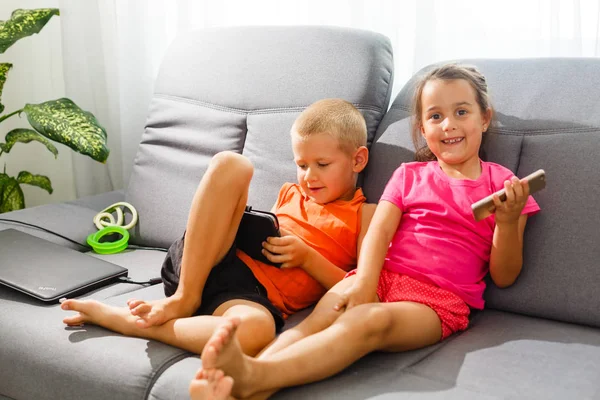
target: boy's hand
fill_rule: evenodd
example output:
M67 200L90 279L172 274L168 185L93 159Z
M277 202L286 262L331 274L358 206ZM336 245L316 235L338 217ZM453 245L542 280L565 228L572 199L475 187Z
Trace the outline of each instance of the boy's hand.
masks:
M302 267L307 261L310 256L312 250L306 243L296 236L280 229L281 237L269 237L266 242L263 242L263 248L262 252L266 258L275 263L281 263L281 268L285 268Z
M496 224L504 224L517 223L524 207L529 196L529 186L527 180L520 180L516 177L514 177L509 181L504 181L504 188L506 195L506 201L502 202L497 195L493 196L495 211L494 210Z
M344 307L346 311L356 306L367 303L377 302L376 290L369 288L367 284L364 284L357 280L354 284L344 291L339 301L334 306L334 311L341 311Z

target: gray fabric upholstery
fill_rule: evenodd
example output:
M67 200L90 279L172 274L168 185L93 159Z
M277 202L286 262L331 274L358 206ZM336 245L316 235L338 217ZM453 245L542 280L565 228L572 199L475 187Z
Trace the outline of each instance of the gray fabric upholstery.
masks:
M487 75L498 119L484 144L489 160L503 164L520 176L542 167L548 174L548 188L535 196L543 210L527 223L524 270L514 287L500 290L491 285L486 294L488 309L475 315L470 330L429 348L398 354L377 353L366 356L341 373L322 382L280 391L275 399L399 399L598 398L600 394L600 329L583 325L600 326L600 310L596 288L600 282L598 267L600 245L593 234L600 217L596 204L600 184L593 157L600 149L600 59L548 59L540 60L471 60ZM134 238L140 244L166 247L183 231L191 198L212 154L228 149L246 154L256 166L249 201L256 207L270 208L281 182L295 179L287 133L295 117L305 106L322 97L342 97L356 104L369 121L370 162L364 176L364 190L370 202L376 202L393 170L402 162L413 161L414 151L409 135L410 98L415 80L408 82L381 121L388 102L391 85L392 57L388 40L378 34L335 28L241 28L208 30L182 36L172 46L162 67L129 186L125 192L113 192L67 203L37 207L0 216L37 224L81 241L89 234L94 213L124 197L137 207L142 217ZM67 330L60 321L66 314L55 305L47 306L0 286L0 399L187 399L189 381L202 363L198 356L154 341L125 337L94 326ZM101 258L129 268L131 279L141 281L158 276L165 252L146 250L130 250ZM122 306L131 297L153 300L165 297L161 285L147 287L119 282L83 296ZM69 247L69 242L37 230L20 228ZM285 328L289 329L308 315L310 308L289 318ZM14 225L0 221L0 230Z
M179 37L168 51L157 79L146 128L134 165L125 198L139 209L140 222L132 238L133 243L165 247L174 241L183 231L194 191L212 156L219 151L230 150L246 154L255 164L255 178L251 186L249 201L256 209L270 209L276 199L279 188L286 181L296 181L290 147L289 131L294 120L301 111L316 100L329 97L339 97L351 102L366 116L371 143L375 131L388 106L392 81L392 58L390 42L384 36L370 32L330 27L272 27L266 28L246 27L201 31ZM274 169L281 170L281 174L271 174Z
M117 190L115 191L109 192L97 195L84 197L70 202L69 203L92 209L98 211L100 211L115 203L124 201L125 198L123 190Z
M123 191L116 191L88 197L65 203L50 204L29 208L8 213L0 214L0 230L13 228L78 251L88 251L86 239L89 234L97 230L93 223L93 217L101 210L108 206L124 199ZM53 232L61 234L64 238L52 233Z
M160 372L179 359L189 356L186 352L157 342L126 337L95 326L86 326L82 329L68 329L62 323L62 319L70 314L60 309L58 305L44 305L18 292L0 286L0 337L3 343L0 347L0 392L15 399L106 399L107 388L114 399L139 398L149 391ZM140 281L161 275L157 273L165 253L160 251L134 250L114 255L96 256L129 269L129 276L134 280ZM124 305L128 298L138 296L149 299L164 297L160 284L140 291L141 285L120 283L104 287L81 297L101 300L116 305Z
M73 249L79 251L84 251L89 248L86 243L86 239L89 234L97 230L93 223L93 219L98 211L70 203L57 203L34 207L2 214L0 214L0 230L11 228L23 231L30 234ZM58 233L61 237L50 232ZM51 232L44 231L43 228Z
M490 310L479 315L469 330L433 348L401 354L373 354L361 360L342 373L325 381L283 391L275 398L290 399L320 399L341 398L350 400L369 399L532 399L598 398L599 390L597 378L600 369L600 330L502 312Z
M515 285L506 289L499 289L491 283L486 293L488 307L570 322L600 326L600 309L597 299L597 288L600 283L598 268L600 249L595 233L600 216L600 211L595 200L600 196L600 175L595 170L595 160L600 149L600 96L597 89L600 85L600 59L528 59L524 60L469 60L463 61L479 67L489 83L496 120L484 143L487 159L505 166L521 177L541 168L547 173L547 189L534 195L543 210L528 221L525 240L523 270ZM410 139L410 113L412 90L419 73L401 91L383 121L371 150L371 159L366 174L365 193L370 201L377 201L391 173L402 162L414 160L414 148Z

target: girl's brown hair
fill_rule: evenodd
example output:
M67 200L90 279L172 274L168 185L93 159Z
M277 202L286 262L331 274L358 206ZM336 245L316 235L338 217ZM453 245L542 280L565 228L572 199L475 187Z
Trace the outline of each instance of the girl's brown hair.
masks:
M488 87L485 78L477 68L473 66L451 63L436 68L425 74L417 84L414 92L412 104L413 116L411 134L416 151L415 156L415 161L431 161L437 159L428 147L421 133L422 117L422 94L425 84L429 81L438 79L446 81L463 79L469 83L475 91L476 95L476 100L483 114L492 108L490 102L488 92ZM483 152L483 146L480 147L480 158L485 159Z

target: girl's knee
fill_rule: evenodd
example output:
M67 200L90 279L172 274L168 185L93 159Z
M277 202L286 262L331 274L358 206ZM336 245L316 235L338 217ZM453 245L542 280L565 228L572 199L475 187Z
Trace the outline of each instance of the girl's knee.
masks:
M383 339L392 327L393 321L393 316L391 311L380 304L373 304L371 303L358 306L345 313L342 317L346 320L352 321L353 328L358 334L362 336L361 340L373 342L375 345L382 342Z

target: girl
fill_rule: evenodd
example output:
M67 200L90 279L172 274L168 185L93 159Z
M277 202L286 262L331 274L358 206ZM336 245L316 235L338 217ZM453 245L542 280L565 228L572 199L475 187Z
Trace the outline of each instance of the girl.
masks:
M243 355L234 336L239 321L233 318L215 332L202 353L203 367L189 388L192 396L219 398L230 392L237 397L267 397L280 388L316 381L333 375L368 353L376 350L401 351L416 349L431 345L467 328L471 308L483 309L484 276L489 272L494 283L501 287L509 286L516 280L522 268L523 236L527 218L540 210L530 195L527 181L518 179L506 168L480 159L479 154L483 135L489 127L492 117L485 78L473 67L451 64L434 69L426 75L416 87L414 101L413 139L417 150L417 162L403 164L394 173L384 190L361 249L357 270L351 272L323 297L311 315L297 327L286 332L256 359ZM507 199L503 203L494 195L495 214L483 221L476 223L471 213L470 204L502 188L506 189Z

